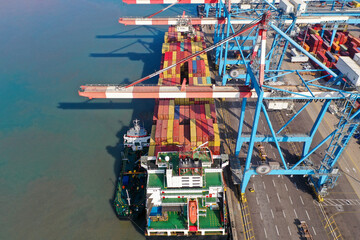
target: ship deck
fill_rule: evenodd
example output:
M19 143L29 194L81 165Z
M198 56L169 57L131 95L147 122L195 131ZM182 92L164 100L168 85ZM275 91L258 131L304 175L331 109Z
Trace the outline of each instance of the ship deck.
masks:
M187 219L187 208L188 207L184 206L184 215L177 214L179 213L177 212L169 211L168 214L168 221L151 221L148 228L151 229L177 229L179 230L188 228Z
M209 189L209 187L218 187L216 186L222 187L222 177L221 172L205 172L203 176L205 184L202 189ZM163 173L148 173L149 178L148 183L148 188L157 188L166 189L165 184L165 172ZM197 188L181 188L180 191L185 190L193 190Z

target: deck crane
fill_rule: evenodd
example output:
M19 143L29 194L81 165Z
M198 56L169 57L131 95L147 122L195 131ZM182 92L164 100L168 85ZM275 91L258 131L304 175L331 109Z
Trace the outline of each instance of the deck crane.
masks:
M359 123L358 117L360 110L355 111L356 107L355 103L359 96L358 91L345 91L339 88L324 86L313 82L320 79L304 80L299 74L304 70L283 70L279 68L275 71L276 75L272 76L267 63L264 70L259 71L260 67L264 62L263 57L258 57L266 49L262 47L259 54L255 54L251 64L244 60L246 56L242 52L242 59L246 72L246 81L244 86L228 86L227 81L223 81L223 86L208 87L192 86L187 86L183 89L178 86L138 86L137 84L157 75L166 70L188 60L197 55L193 55L167 68L162 69L127 86L115 85L86 85L81 87L79 95L91 98L190 98L194 96L210 98L224 97L229 98L243 98L236 145L235 155L239 154L243 143L248 143L249 147L245 162L240 172L242 180L241 192L244 193L251 176L260 174L256 171L258 166L250 164L255 143L264 142L270 142L274 143L279 153L282 165L262 174L273 175L307 175L311 176L317 192L322 196L326 194L326 189L334 183L338 175L334 166L342 152ZM200 0L204 4L216 3L216 17L210 18L189 18L190 24L215 25L216 33L214 39L216 44L204 50L209 51L217 47L217 51L223 55L218 55L218 59L224 55L226 59L228 51L248 40L251 35L243 36L234 30L234 24L244 25L242 29L251 27L250 32L255 29L250 23L260 25L260 20L253 22L258 16L248 16L244 18L233 16L233 9L229 12L229 5L225 6L222 0ZM313 24L327 22L336 22L359 23L355 15L343 13L336 15L332 14L314 15L314 14L292 17L283 16L279 22L277 17L271 20L267 25L288 43L299 50L326 71L336 78L337 74L327 67L288 36L288 32L283 27L304 23ZM277 131L273 127L263 100L293 100L299 99L306 102L296 114ZM330 104L331 100L342 99L347 103L338 127L318 144L313 144L313 138ZM312 100L325 100L325 101L309 134L282 134L283 130L310 104ZM280 142L298 142L304 144L301 159L295 163L286 162L280 147ZM118 22L129 25L176 25L178 22L177 18L120 18ZM332 141L319 168L301 164L305 162L311 154L329 140ZM247 102L247 98L257 98L250 135L242 133ZM296 74L301 80L301 85L284 86L268 84L282 76ZM261 112L265 117L271 134L267 135L256 134ZM154 1L142 0L123 0L129 4L157 4L166 3L162 0ZM247 50L254 52L253 46L259 46L259 38L261 46L266 46L266 38L260 38L256 34L252 39L253 44ZM198 0L184 0L180 2L173 0L167 0L166 4L179 3L189 3L198 4ZM273 46L266 55L266 61L270 61L273 48L279 43L274 40ZM219 69L225 69L220 73L227 75L225 68L228 62L224 61ZM266 29L259 35L266 37ZM267 7L260 11L268 12ZM230 44L230 40L236 41Z

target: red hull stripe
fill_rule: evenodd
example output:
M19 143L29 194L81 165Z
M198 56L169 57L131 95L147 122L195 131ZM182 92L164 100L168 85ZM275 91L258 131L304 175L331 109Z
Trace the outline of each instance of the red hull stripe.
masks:
M145 137L148 135L136 136L127 135L126 137L138 138Z

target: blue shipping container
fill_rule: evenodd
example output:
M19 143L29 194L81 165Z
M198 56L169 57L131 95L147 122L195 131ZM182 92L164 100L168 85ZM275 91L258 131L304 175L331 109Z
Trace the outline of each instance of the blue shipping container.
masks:
M179 105L175 105L174 116L175 119L179 119L179 113L180 115L179 110L180 106Z
M123 186L127 186L129 183L129 177L130 176L127 175L123 176L122 183Z

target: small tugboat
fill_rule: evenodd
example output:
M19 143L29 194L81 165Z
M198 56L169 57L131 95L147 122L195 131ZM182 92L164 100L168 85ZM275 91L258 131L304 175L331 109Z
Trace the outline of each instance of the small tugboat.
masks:
M145 192L147 172L140 165L140 160L141 156L147 154L150 140L150 137L145 129L139 125L139 120L133 120L134 127L128 130L126 135L124 133L124 151L122 154L122 167L119 176L114 201L114 206L117 216L122 219L136 218L145 208Z
M140 120L137 119L133 120L134 127L127 131L127 134L124 134L124 145L129 148L132 148L133 151L139 151L143 150L144 147L149 147L150 143L150 136L145 129L139 125L139 121Z

